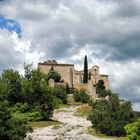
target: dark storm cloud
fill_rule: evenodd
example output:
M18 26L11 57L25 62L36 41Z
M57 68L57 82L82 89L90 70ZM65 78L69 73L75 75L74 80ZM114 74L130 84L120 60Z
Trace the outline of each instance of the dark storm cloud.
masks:
M33 1L26 3L26 1L19 5L19 12L14 11L13 13L17 18L21 19L21 24L23 23L32 28L28 29L27 28L23 30L30 31L25 35L34 38L32 41L32 47L33 45L32 51L35 49L46 52L46 57L50 54L50 57L60 58L60 55L69 56L69 47L73 48L70 42L71 42L70 34L73 34L75 37L75 42L78 46L76 52L81 49L86 44L96 44L98 49L100 49L102 53L97 56L103 57L109 61L115 61L113 60L119 61L121 60L126 61L132 59L139 59L139 44L140 46L139 37L140 31L138 28L138 11L135 15L134 9L140 10L134 7L137 3L134 0L130 2L126 1L127 0L121 1L110 1L111 4L114 5L114 8L104 16L102 18L102 11L98 7L94 7L93 3L88 1L85 4L85 1L79 3L74 1L68 2L64 0L60 1L45 1L39 0L41 1ZM123 16L120 11L122 11L122 14L127 13L128 16L127 7L130 13L132 12L135 16L131 19L125 19L118 18ZM61 54L61 48L65 48L65 54ZM14 3L19 4L19 1L15 2L11 2L14 8ZM56 40L55 37L60 35L60 39ZM49 54L47 54L47 49L50 49ZM109 50L107 52L108 54L105 53L105 50ZM69 11L64 10L69 8ZM106 3L104 0L104 6ZM102 44L104 47L102 48ZM62 46L65 45L65 47ZM96 6L100 5L95 5Z
M138 83L140 83L140 79L138 78L140 66L140 31L139 27L140 23L140 0L130 0L132 1L124 0L73 0L35 0L37 1L31 0L32 1L26 0L22 1L18 0L7 0L7 1L0 3L0 14L10 18L15 19L19 22L22 29L22 40L26 42L28 40L31 44L28 54L36 53L38 54L43 53L44 54L39 61L43 61L47 59L51 59L62 60L63 62L79 64L82 69L84 50L88 49L88 57L90 63L98 63L102 67L109 73L111 81L111 86L113 90L119 92L121 97L133 100L133 102L138 101L137 99L140 94L140 89ZM10 60L10 57L13 57L13 61L8 64L20 63L19 62L16 56L17 54L16 50L12 55L7 49L7 54L5 50L5 57L1 56L0 66L4 64L6 58ZM136 96L131 96L134 94Z
M122 0L118 0L117 2L116 0L117 6L117 7L115 11L114 11L117 16L120 16L125 18L126 17L131 18L132 17L139 16L140 12L139 8L140 10L140 7L139 0L132 0L130 1L126 0L120 1Z

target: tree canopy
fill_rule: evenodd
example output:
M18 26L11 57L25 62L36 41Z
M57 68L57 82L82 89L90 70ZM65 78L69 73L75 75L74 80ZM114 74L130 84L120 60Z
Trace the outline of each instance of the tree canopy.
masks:
M92 110L89 116L89 121L90 119L92 123L94 128L98 131L99 131L108 135L114 136L123 136L125 135L124 126L129 123L133 121L134 115L133 110L132 110L130 102L124 101L120 101L117 96L113 94L109 96L109 99L105 99L93 101L91 102L92 108Z
M8 69L3 71L0 76L0 130L0 139L13 140L23 140L26 135L27 131L31 130L27 126L27 121L42 120L47 120L51 118L53 114L53 110L61 103L67 103L66 98L67 92L66 94L66 89L50 89L47 83L47 76L40 72L39 69L36 70L32 68L32 65L24 65L25 74L20 76L19 72L12 69ZM49 75L48 76L50 78L54 77L56 81L60 81L61 77L58 73L54 71L50 71Z
M53 69L53 67L52 67L47 75L47 80L50 81L48 80L52 79L56 82L60 82L61 78L61 76L58 72Z
M99 97L105 97L109 95L111 95L111 91L110 90L106 90L105 88L104 81L103 80L99 80L97 84L95 85L96 89L96 95L97 93Z

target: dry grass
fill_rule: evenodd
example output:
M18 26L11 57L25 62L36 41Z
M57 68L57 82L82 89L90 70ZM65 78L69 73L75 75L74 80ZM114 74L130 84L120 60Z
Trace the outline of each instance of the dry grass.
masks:
M80 106L77 110L75 114L76 116L87 117L88 117L88 115L92 108L87 104L84 104L80 105Z
M29 122L28 125L34 129L36 128L49 127L47 126L62 124L60 122L52 120L48 120L50 121L37 121Z
M128 138L126 137L118 137L108 136L104 134L102 134L99 132L98 132L93 128L89 127L88 130L89 134L90 134L97 137L104 138L106 138L110 139L108 138L112 139L111 138L115 140L128 140Z

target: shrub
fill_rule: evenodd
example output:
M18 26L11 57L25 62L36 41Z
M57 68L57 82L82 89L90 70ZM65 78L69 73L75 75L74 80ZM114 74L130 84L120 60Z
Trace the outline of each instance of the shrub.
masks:
M48 82L51 78L52 79L56 82L60 82L61 76L59 73L52 68L51 69L47 75L47 80Z
M77 91L79 90L75 90L74 95L73 93L74 97L74 98L76 102L81 101L79 102L87 103L89 101L90 97L85 91L86 90L80 89L82 90Z
M128 140L139 140L140 138L140 117L138 120L132 123L126 125L124 128L128 138L130 139Z
M10 108L11 112L16 113L14 112L20 111L18 112L24 113L28 111L29 111L29 107L27 103L22 104L24 103L17 103L12 107Z
M17 119L13 118L9 109L8 110L9 106L9 103L6 101L0 101L0 117L1 115L0 120L0 139L3 140L23 140L26 135L27 131L28 131L32 130L28 127L27 128L26 121L27 120L21 119Z
M53 111L52 106L54 109L54 105L49 105L45 103L41 105L41 115L43 119L43 120L47 120L51 118L53 113Z
M81 101L80 94L78 90L75 90L73 94L74 95L74 99L76 102Z
M122 101L120 101L116 95L111 95L109 98L109 100L104 99L100 100L94 101L91 103L92 107L92 111L90 112L89 119L92 123L94 128L98 131L99 131L108 135L115 136L123 136L125 135L124 126L129 123L133 121L134 115L133 110L132 110L130 102Z
M105 90L104 81L103 80L99 80L97 84L93 86L97 87L96 88L96 95L97 93L99 97L103 97L103 98L109 95L111 95L111 90Z
M42 117L40 112L29 112L23 113L16 111L18 112L16 112L12 115L14 119L20 120L31 121L37 121L42 120Z
M40 111L41 110L39 105L37 104L32 105L32 107L30 104L30 107L27 103L21 104L23 103L18 103L16 104L8 110L12 111L11 112L14 119L23 120L30 121L34 121L34 120L38 121L42 119L42 117Z
M62 100L56 97L54 99L54 103L55 109L58 109L59 108L61 104L63 104Z
M65 89L55 88L54 93L57 98L61 99L64 104L68 103L67 102L67 94Z

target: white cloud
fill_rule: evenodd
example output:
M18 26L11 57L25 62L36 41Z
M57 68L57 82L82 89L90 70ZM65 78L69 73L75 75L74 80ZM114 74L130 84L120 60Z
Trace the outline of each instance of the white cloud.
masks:
M140 20L140 15L139 0L126 1L102 0L59 0L40 0L32 1L26 0L22 1L18 0L7 0L0 5L0 13L7 17L15 19L20 23L22 30L21 38L19 39L15 33L13 34L0 30L0 50L1 56L0 63L3 68L7 66L15 66L16 68L26 60L26 62L35 62L35 66L39 61L43 61L47 59L56 59L57 61L76 64L76 69L83 69L83 64L84 56L88 51L89 65L90 69L95 64L99 65L101 69L101 73L109 74L110 80L110 85L114 92L120 92L120 97L130 99L133 103L137 101L140 94L140 89L139 85L140 79L137 75L140 75L139 68L140 70L140 38L139 40L140 32L139 28ZM127 5L131 8L127 9L126 5ZM134 104L134 108L137 108Z
M140 103L138 102L132 104L133 110L138 111L140 111Z
M20 55L20 52L16 52L15 48L14 47L15 44L14 43L12 38L11 37L12 34L5 30L0 30L0 60L1 60L0 62L1 68L0 70L4 69L8 67L16 68L22 61L19 60L23 60L22 59Z

